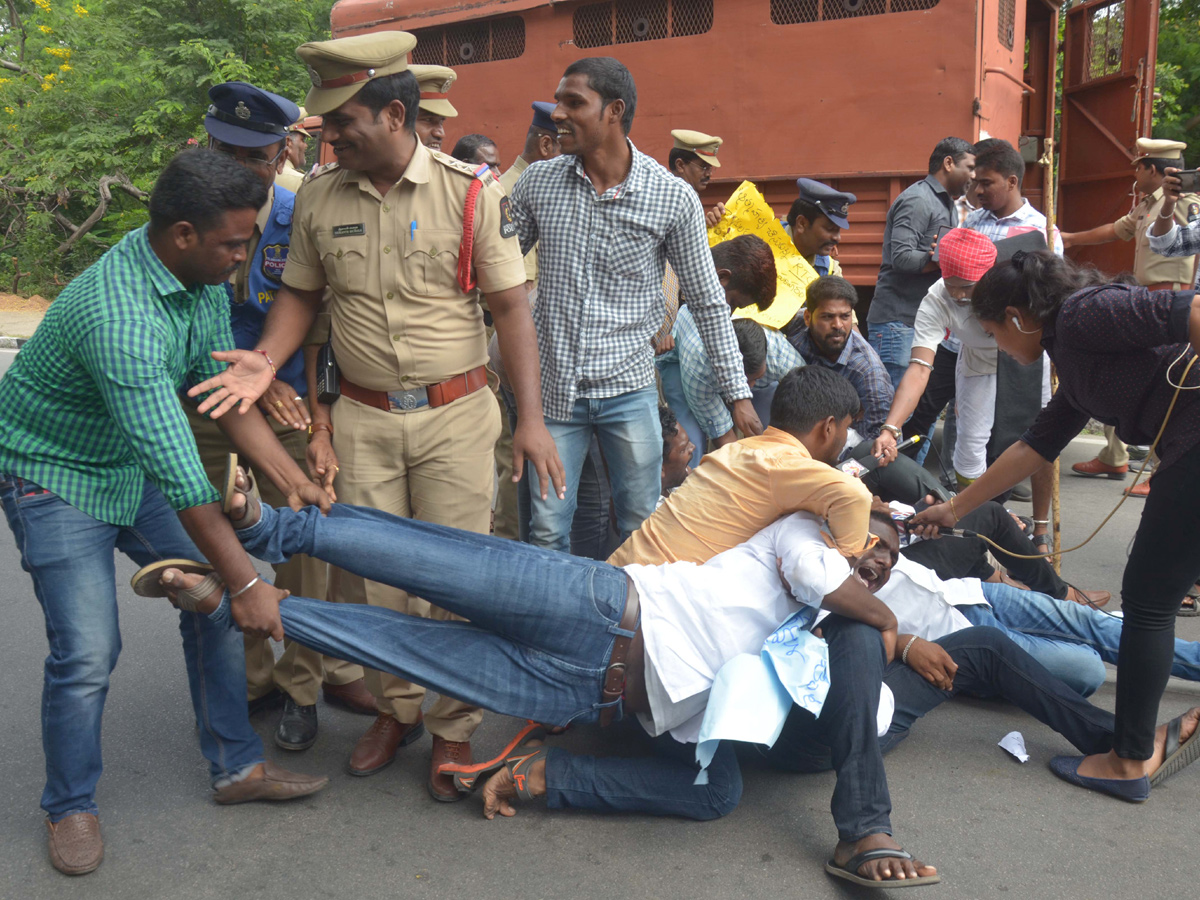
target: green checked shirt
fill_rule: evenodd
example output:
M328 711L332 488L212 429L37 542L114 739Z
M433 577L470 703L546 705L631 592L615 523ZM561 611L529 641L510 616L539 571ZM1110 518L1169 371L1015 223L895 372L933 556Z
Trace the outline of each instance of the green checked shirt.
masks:
M133 525L147 477L177 511L220 499L206 477L179 396L180 389L220 373L226 366L210 358L210 351L233 349L228 296L224 285L186 288L153 253L145 227L130 233L68 285L51 306L34 336L25 344L0 384L0 472L32 481L96 519L116 525Z

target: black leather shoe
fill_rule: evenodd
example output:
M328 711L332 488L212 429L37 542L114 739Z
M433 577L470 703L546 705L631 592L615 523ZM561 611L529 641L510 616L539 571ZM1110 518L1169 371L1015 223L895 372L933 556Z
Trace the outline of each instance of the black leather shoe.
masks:
M315 705L299 706L290 696L285 699L282 715L274 737L275 744L282 749L297 751L308 749L315 742L318 732L317 710Z

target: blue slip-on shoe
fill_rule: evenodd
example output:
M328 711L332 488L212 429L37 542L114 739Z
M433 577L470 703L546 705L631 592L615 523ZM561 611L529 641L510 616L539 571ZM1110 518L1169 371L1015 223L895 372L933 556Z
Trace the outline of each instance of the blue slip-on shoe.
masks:
M1065 781L1090 790L1108 794L1130 803L1142 803L1150 798L1150 778L1144 775L1136 779L1108 779L1083 776L1078 773L1078 769L1085 757L1081 756L1058 756L1050 759L1049 766L1054 774Z

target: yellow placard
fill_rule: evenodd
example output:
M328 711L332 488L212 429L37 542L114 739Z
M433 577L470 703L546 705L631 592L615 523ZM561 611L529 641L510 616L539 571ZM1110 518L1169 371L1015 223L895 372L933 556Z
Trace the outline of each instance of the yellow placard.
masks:
M761 238L771 247L775 260L778 282L775 300L766 311L759 311L754 305L735 311L734 317L749 318L765 326L778 329L790 322L804 304L807 285L818 278L818 273L797 250L760 192L751 181L743 181L725 203L725 214L719 222L708 230L708 239L710 247L739 235L752 234Z

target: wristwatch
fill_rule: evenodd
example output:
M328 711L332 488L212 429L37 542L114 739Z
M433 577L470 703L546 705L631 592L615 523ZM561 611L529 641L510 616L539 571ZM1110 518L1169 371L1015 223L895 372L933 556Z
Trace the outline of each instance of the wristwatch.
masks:
M902 436L902 430L900 427L886 423L881 426L881 430L885 430L893 434L894 438L898 441Z

